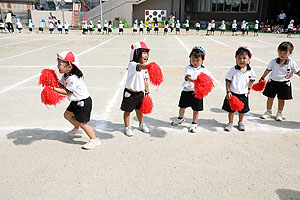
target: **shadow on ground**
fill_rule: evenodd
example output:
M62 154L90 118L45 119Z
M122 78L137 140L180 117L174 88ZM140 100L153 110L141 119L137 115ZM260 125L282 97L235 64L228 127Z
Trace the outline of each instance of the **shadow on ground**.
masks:
M280 200L300 200L300 192L295 190L285 189L278 189L275 191L277 195L278 195Z
M85 138L84 141L79 141L73 140L80 138L84 136L86 137L88 136L82 135L69 136L66 132L55 130L45 130L38 128L34 128L36 129L25 129L17 130L12 132L7 135L7 139L12 140L15 145L28 145L36 141L44 140L48 140L59 141L65 143L81 145L85 144L87 142ZM100 138L101 139L112 139L113 137L111 134L99 132L95 131L96 136Z

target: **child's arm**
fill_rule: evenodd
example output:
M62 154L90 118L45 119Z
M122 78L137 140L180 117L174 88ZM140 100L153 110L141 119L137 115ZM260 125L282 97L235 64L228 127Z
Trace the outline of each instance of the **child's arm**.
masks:
M191 76L192 75L186 75L185 78L185 80L191 82L193 82L197 79L192 79Z
M67 92L65 89L61 88L52 87L53 90L59 93L64 95L68 96L72 93Z
M265 78L271 71L267 69L266 69L261 77L259 81L260 82L264 80L265 80ZM253 83L252 82L252 84L253 84Z
M248 88L248 96L250 93L251 89L254 82L255 81L249 81Z
M227 95L226 93L226 99L231 99L232 95L230 90L230 86L231 82L226 80L226 91Z
M149 90L149 84L147 80L147 79L144 80L145 88L145 95L148 95L150 93Z

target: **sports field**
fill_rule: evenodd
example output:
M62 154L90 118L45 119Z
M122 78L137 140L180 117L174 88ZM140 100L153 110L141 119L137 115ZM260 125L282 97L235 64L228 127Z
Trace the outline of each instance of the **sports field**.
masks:
M230 132L224 132L223 128L228 121L226 112L221 109L225 95L225 76L229 69L235 65L234 51L240 46L249 46L254 52L251 65L259 79L268 63L277 56L277 46L283 41L290 41L296 47L291 57L300 65L300 42L299 35L287 39L286 35L262 34L254 38L251 32L246 37L239 36L233 37L228 31L221 37L217 31L214 36L205 36L204 30L197 36L195 30L186 35L184 30L179 36L171 35L163 36L160 29L160 35L132 35L130 30L125 30L125 35L82 35L80 31L71 31L70 35L51 34L0 34L0 96L1 100L0 109L0 199L110 199L156 199L185 200L196 199L223 199L260 200L273 199L288 200L300 199L300 114L299 110L300 94L300 80L298 76L292 77L293 100L287 101L283 112L284 121L278 122L273 119L263 120L258 117L266 111L266 98L260 93L252 91L250 95L250 111L245 117L246 132L240 132L235 128ZM103 144L87 152L80 147L88 141L87 135L68 136L66 132L73 128L62 116L69 103L66 99L55 107L48 107L41 103L40 95L43 88L38 83L41 70L45 68L54 68L60 78L56 65L56 54L66 50L74 51L78 56L84 75L84 79L93 100L93 108L90 124ZM138 130L138 122L134 112L131 116L131 124L134 128L134 136L129 138L123 134L123 114L120 108L124 86L126 79L131 44L137 41L144 41L151 48L149 62L155 61L162 68L165 80L160 87L149 87L154 104L153 112L144 118L150 129L150 134L145 134ZM187 132L192 120L192 110L188 108L186 114L187 120L182 126L172 127L169 123L178 116L178 103L184 77L184 71L189 62L189 53L194 45L201 45L207 52L204 65L214 77L215 88L204 100L204 111L200 113L197 133L193 134ZM273 114L277 112L277 101L274 101ZM235 115L235 126L239 115Z

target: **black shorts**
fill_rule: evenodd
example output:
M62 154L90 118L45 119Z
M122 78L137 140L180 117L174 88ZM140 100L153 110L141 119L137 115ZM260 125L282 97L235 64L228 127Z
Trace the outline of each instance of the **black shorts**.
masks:
M4 30L5 28L4 27L0 27L0 30Z
M123 32L123 28L119 28L119 32Z
M288 33L293 33L293 29L288 29Z
M194 91L182 91L181 94L178 107L179 106L181 108L185 108L190 107L195 111L202 111L203 109L203 99L199 99L194 96Z
M150 32L151 28L149 27L147 27L147 31Z
M75 118L78 122L85 123L90 121L90 117L92 108L92 101L91 97L86 98L88 99L84 99L80 101L71 101L70 105L68 106L67 111L69 111L73 113L75 117Z
M107 27L105 27L104 26L103 31L107 31Z
M145 29L141 28L139 30L140 32L144 32L142 31Z
M137 32L137 29L133 29L133 32Z
M189 27L186 27L186 31L189 31Z
M133 92L125 88L123 94L123 98L120 110L127 112L131 112L135 109L140 109L141 105L141 102L144 96L144 92L143 91L139 92Z
M237 32L237 29L236 28L232 28L232 32Z
M62 31L62 28L58 28L58 31Z
M198 27L196 27L196 31L200 31L200 28Z
M164 28L164 32L167 33L168 32L168 28Z
M84 28L83 31L83 32L87 32L89 30Z
M272 81L268 81L265 88L263 92L263 95L271 98L275 98L276 94L279 99L289 100L294 98L292 96L292 91L291 82L289 81L280 82L271 80Z
M65 29L65 32L68 32L69 30L70 29Z
M254 29L254 32L257 33L258 31L258 29Z
M232 95L236 96L238 99L244 103L244 107L243 108L239 113L248 113L246 112L250 111L248 98L245 94L238 94L232 93ZM226 96L223 103L222 109L228 112L236 112L231 109L227 99L226 100Z
M101 28L98 28L98 32L101 32Z
M43 28L41 27L39 27L39 31L43 31Z
M112 29L110 28L108 28L108 32L111 33L112 31Z
M49 28L49 31L52 32L53 30L53 28Z
M215 28L211 28L211 31L214 32L215 30Z
M245 29L241 29L242 32L245 32L247 30Z
M29 31L32 31L32 28L29 28Z
M180 30L180 28L176 28L176 31L179 32Z
M156 27L155 26L154 31L159 31L159 29L160 28Z
M89 28L89 31L92 32L93 30L93 28Z

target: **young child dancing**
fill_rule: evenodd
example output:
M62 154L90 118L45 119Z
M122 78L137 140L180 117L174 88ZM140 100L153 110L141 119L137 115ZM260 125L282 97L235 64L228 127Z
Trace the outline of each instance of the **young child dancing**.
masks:
M64 114L65 119L66 119L75 127L67 133L72 136L79 132L82 132L82 130L87 134L90 139L82 148L87 150L92 149L99 145L100 145L100 140L96 137L92 127L86 123L90 120L90 116L92 108L92 100L85 84L83 81L83 74L79 66L79 62L78 58L76 54L70 51L65 51L57 55L57 59L58 65L57 65L59 72L63 75L60 81L60 88L53 87L53 90L61 94L66 95L71 102Z
M172 122L171 121L171 125L176 126L182 123L186 120L184 116L185 110L186 108L191 107L193 111L193 120L188 132L195 133L197 129L197 122L199 115L199 111L203 111L203 99L199 99L195 97L194 81L198 78L197 77L200 73L204 73L208 75L210 75L209 71L203 66L203 62L205 58L206 53L204 49L200 46L195 46L192 50L189 56L190 60L190 64L186 67L185 72L185 80L182 85L183 86L183 90L180 97L179 104L179 117Z
M133 132L130 123L130 115L133 110L135 110L137 117L139 121L139 129L145 133L149 133L150 132L147 126L144 122L143 115L140 110L142 99L144 98L144 94L147 95L149 94L148 75L146 68L150 50L144 42L137 42L132 45L132 50L130 56L130 62L128 66L128 73L124 91L123 94L123 98L121 106L121 110L124 111L123 117L125 126L124 130L125 136L133 136Z
M289 100L292 99L292 93L291 84L290 80L294 73L300 76L300 70L295 61L288 57L292 54L294 47L291 42L282 42L278 47L277 52L278 50L278 58L273 59L268 65L266 70L264 72L259 81L263 81L268 74L270 74L269 79L263 93L267 98L267 111L260 117L263 119L267 119L271 117L272 113L272 107L275 96L277 95L278 103L278 109L275 120L278 121L283 121L282 112L284 108L285 100Z
M228 118L229 122L224 129L226 131L230 131L233 126L234 110L232 110L228 102L228 99L231 99L234 94L237 98L245 104L243 108L240 112L239 110L238 131L245 131L245 126L243 122L244 114L250 111L248 100L248 97L250 93L250 90L256 77L254 70L250 67L249 63L252 56L252 52L250 48L246 47L239 47L235 54L236 61L236 65L230 69L226 76L226 90L227 94L224 100L223 104L222 109L228 112Z

